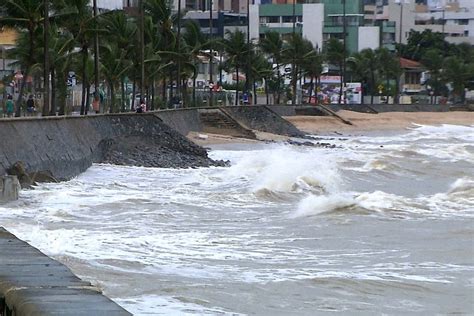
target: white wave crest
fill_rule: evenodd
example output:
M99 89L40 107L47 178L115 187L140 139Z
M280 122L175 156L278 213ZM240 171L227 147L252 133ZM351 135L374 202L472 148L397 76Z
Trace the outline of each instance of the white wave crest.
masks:
M357 201L353 198L349 196L334 194L336 195L322 196L310 195L301 201L298 206L296 212L295 212L289 216L293 218L309 216L321 214L351 207L357 205Z
M335 191L340 185L340 178L338 174L336 163L329 158L323 151L314 150L295 150L287 146L278 146L271 150L261 151L255 151L253 155L248 155L244 157L231 167L229 172L235 176L245 177L250 180L251 191L255 193L268 190L273 192L290 193L314 192L322 193Z

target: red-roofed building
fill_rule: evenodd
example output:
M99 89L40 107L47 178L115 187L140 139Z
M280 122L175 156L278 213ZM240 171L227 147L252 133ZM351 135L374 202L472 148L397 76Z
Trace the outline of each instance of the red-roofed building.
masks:
M400 58L400 65L403 71L401 78L401 91L405 93L419 93L422 89L422 85L421 80L422 74L425 70L422 64L416 61L404 58Z

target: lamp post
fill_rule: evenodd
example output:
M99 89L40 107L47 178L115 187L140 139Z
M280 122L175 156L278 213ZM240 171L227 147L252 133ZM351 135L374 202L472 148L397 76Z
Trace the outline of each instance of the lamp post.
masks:
M182 96L181 95L181 57L180 53L181 31L181 0L178 0L178 7L177 28L177 43L176 41L177 47L178 58L177 63L177 95L179 100L183 101L185 100L181 100Z
M346 104L346 64L347 44L347 33L346 12L346 0L343 0L343 45L344 49L343 56L343 75L342 73L343 79L343 90L344 102L342 103Z
M44 81L43 108L42 112L43 116L47 116L49 111L50 99L49 87L50 83L49 76L49 38L48 34L49 30L49 0L43 0L44 10L44 19L43 23L44 29L43 28L44 35L43 33L44 39L44 67L43 71ZM51 114L53 114L53 109L51 109ZM23 79L26 80L26 78ZM54 113L55 115L55 110Z
M141 97L140 103L144 98L145 74L144 59L145 52L144 51L144 45L145 47L144 38L144 11L143 0L139 0L139 16L140 48L140 99Z
M213 0L209 0L209 31L210 45L209 66L209 94L210 92L209 99L209 106L213 106L213 91L214 87L213 78L213 47L212 43L213 35Z
M250 95L251 81L250 77L252 76L250 75L251 69L251 53L250 32L250 0L247 0L247 60L246 64L247 64L245 88L245 92L247 93L247 97L248 99ZM256 97L257 96L253 96L255 101ZM250 105L250 99L248 102L249 102Z
M97 4L97 0L94 0L93 3L94 16L95 24L96 28L94 36L94 84L95 88L94 95L94 99L95 103L99 103L99 41L97 28L98 22L97 24L98 9ZM89 114L88 113L88 107L86 107L85 110L85 115Z
M402 48L402 44L403 24L403 15L404 3L408 3L408 0L398 0L398 4L400 5L400 16L399 35L399 46L398 53L400 65L401 68L401 62L402 54L401 50ZM397 87L397 98L396 102L398 102L399 104L400 98L401 77L400 77L396 79Z

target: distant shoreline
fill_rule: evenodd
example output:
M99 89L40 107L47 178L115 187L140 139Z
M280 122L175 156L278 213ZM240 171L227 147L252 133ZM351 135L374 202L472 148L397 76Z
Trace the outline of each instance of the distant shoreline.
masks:
M474 125L474 112L461 111L459 112L387 112L375 114L370 114L341 110L336 113L353 124L351 125L345 124L336 118L327 116L322 117L314 116L301 116L283 117L303 132L311 134L318 134L332 132L345 134L349 132L367 132L404 130L416 124L425 125L439 125L446 124L467 126Z
M416 125L439 125L446 124L455 125L474 126L474 112L467 112L463 111L457 112L387 112L375 114L362 113L345 110L341 110L336 113L343 118L350 121L352 125L345 124L339 118L328 116L284 116L283 118L305 133L316 135L346 135L350 133L377 134L377 132L398 131L403 131ZM207 146L219 144L242 143L253 143L263 141L287 141L289 137L273 134L260 132L256 132L257 140L233 137L225 135L192 132L186 137L200 146Z

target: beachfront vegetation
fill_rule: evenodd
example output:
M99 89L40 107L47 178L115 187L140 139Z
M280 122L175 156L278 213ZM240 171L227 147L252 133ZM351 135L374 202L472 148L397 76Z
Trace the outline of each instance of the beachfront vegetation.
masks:
M400 92L399 79L402 73L398 56L421 62L430 74L427 85L434 96L449 96L463 100L465 90L474 78L474 49L466 44L453 45L446 42L441 34L426 31L422 33L412 32L407 45L400 45L396 53L383 48L375 50L367 49L350 56L340 41L332 37L321 51L300 35L295 34L282 38L279 33L269 32L256 44L247 42L246 34L238 30L226 33L224 38L212 38L202 32L198 24L191 21L181 22L181 14L174 14L165 0L143 0L143 16L140 11L130 14L120 11L103 12L95 16L89 0L49 0L49 11L48 50L44 50L44 1L30 0L4 0L0 6L0 27L11 27L19 31L17 46L9 51L11 58L15 59L25 78L31 75L38 83L43 76L45 52L48 56L51 81L51 114L66 114L67 78L73 71L82 86L81 114L87 114L93 93L97 99L100 93L109 101L100 106L100 112L114 112L129 111L137 101L135 95L140 91L140 97L147 96L146 100L149 110L168 106L178 99L184 107L200 105L196 96L196 80L199 62L204 58L209 58L223 70L235 75L235 97L234 102L238 103L243 92L256 94L259 86L267 96L272 95L276 103L296 102L297 81L305 77L311 83L305 87L308 101L319 89L320 77L325 74L341 74L346 72L346 78L362 83L364 93L369 96L372 104L375 95L398 96ZM94 37L99 36L99 67L94 68ZM18 116L25 91L26 80L22 80L17 106ZM99 74L100 89L95 90L94 77ZM217 61L212 53L213 49L225 57ZM343 83L341 79L339 102L343 102ZM130 101L128 89L131 85L132 91ZM5 78L7 83L13 78ZM381 92L380 85L386 87Z

